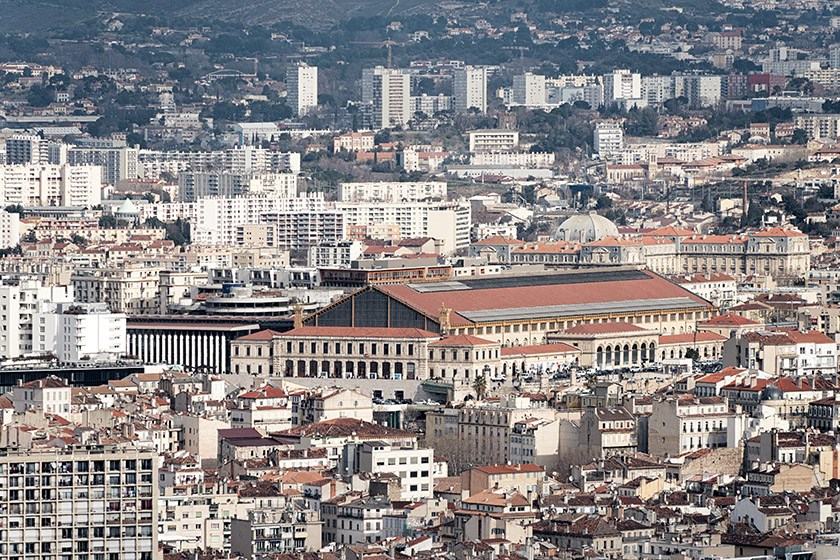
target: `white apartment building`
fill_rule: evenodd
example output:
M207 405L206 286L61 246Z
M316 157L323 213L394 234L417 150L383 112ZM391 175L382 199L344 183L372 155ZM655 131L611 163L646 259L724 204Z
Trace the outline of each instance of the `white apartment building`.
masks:
M67 162L71 165L90 165L103 167L101 181L114 186L119 180L139 178L139 149L125 146L117 146L110 142L102 141L102 145L90 146L75 146L69 149L67 155ZM87 143L93 143L89 139Z
M287 103L296 116L304 116L312 110L316 108L318 104L318 68L314 66L310 66L305 63L300 63L288 67L286 73L286 81Z
M275 247L307 247L314 244L339 241L345 238L345 221L343 216L325 202L322 193L314 193L306 196L290 198L278 198L261 195L252 195L237 197L202 198L194 202L151 204L140 206L141 221L153 217L165 222L171 222L179 218L189 221L193 228L193 240L201 244L230 246L235 245L240 237L238 227L249 224L274 224L277 228L272 234L275 238Z
M382 224L391 224L399 227L400 234L403 238L430 237L443 241L443 250L447 253L452 253L459 249L469 247L471 220L471 208L469 204L457 202L418 202L408 203L338 202L335 209L344 215L346 227L355 226L372 226Z
M243 517L236 517L231 520L231 552L246 558L270 558L283 553L291 554L300 551L312 552L322 548L322 524L319 511L304 508L302 501L296 504L288 503L284 508L262 508L249 510Z
M625 144L615 158L622 164L629 165L649 162L655 159L670 158L686 162L690 162L713 157L721 155L720 145L716 142L705 142L701 143L662 143L640 144Z
M354 183L343 183L339 184L338 200L342 202L386 202L390 203L409 202L415 202L429 200L445 200L447 196L447 182L356 182Z
M306 250L311 246L323 243L334 243L346 238L346 219L343 213L337 210L330 209L328 210L294 211L270 212L263 215L263 221L276 226L276 233L275 242L277 247L290 251L301 249Z
M221 151L199 152L139 150L139 169L141 178L160 178L164 172L177 176L181 171L201 171L210 169L228 171L236 173L281 172L300 173L300 152L277 152L263 148L247 145Z
M73 290L79 303L105 303L113 313L139 314L155 313L159 304L159 269L136 265L119 268L77 268L71 277Z
M380 66L375 68L363 70L362 93L362 101L370 106L372 113L371 118L373 127L378 129L395 127L405 125L412 118L410 92L410 75L398 69L388 69Z
M521 75L514 76L513 81L513 89L512 104L530 107L540 107L546 104L546 81L545 76L532 74L529 71Z
M453 92L455 111L466 111L472 108L478 109L482 113L486 112L487 102L487 72L485 68L464 67L463 69L455 69L453 79Z
M592 108L596 108L603 104L604 99L603 94L603 86L597 84L577 85L569 85L561 87L549 87L547 91L547 102L551 105L557 105L567 103L573 103L577 101L584 101Z
M416 112L421 112L427 115L433 115L439 112L452 110L453 102L452 96L448 96L443 94L431 95L424 93L418 96L411 96L411 112L412 118Z
M795 119L795 127L805 130L809 139L833 138L840 137L840 115L832 114L808 114L804 115L797 115Z
M654 400L651 414L648 424L648 447L651 454L659 456L674 456L700 449L727 447L727 431L731 419L735 418L735 413L730 409L726 399L721 397L683 397L670 397L664 400Z
M308 263L309 267L322 268L334 268L338 267L345 268L349 267L352 262L361 258L365 247L359 240L352 241L342 241L335 243L329 243L321 244L310 247Z
M26 206L93 206L101 203L102 169L97 165L77 165L25 164L23 165L0 165L0 200L4 205L15 204Z
M722 99L721 77L709 75L689 75L681 77L684 81L684 95L688 98L690 106L697 107L708 107L717 105Z
M158 493L156 457L153 452L127 447L89 445L84 447L16 450L7 448L0 456L0 484L4 489L0 494L0 524L3 528L4 538L0 545L0 556L9 560L46 560L68 557L85 557L112 560L152 560L158 557ZM34 527L23 521L24 512L33 521ZM23 482L24 475L27 480L25 490Z
M40 280L34 277L21 279L13 283L9 282L0 285L0 345L0 359L16 358L33 354L38 350L33 341L40 339L40 335L34 327L33 321L39 305L46 302L59 303L73 303L73 289L68 286L44 286Z
M628 70L624 69L619 69L603 76L604 102L608 104L616 102L620 100L633 100L641 98L641 75L637 73L632 73Z
M602 157L609 157L616 154L621 151L624 147L623 129L620 123L610 121L597 123L593 133L594 137L593 142L595 151Z
M53 353L60 362L77 363L84 361L115 361L126 354L126 316L122 313L112 313L104 303L62 303L41 306L40 311L33 317L33 349L38 353Z
M46 140L36 135L14 135L5 140L6 154L5 164L62 164L67 163L67 155L68 145L58 142Z
M715 307L726 308L736 303L737 289L737 283L734 277L724 274L710 274L672 277L671 280L679 284L684 288L701 297L713 303Z
M0 248L7 248L17 246L20 240L20 215L16 213L11 213L4 210L0 210Z
M399 477L401 486L401 500L418 501L433 497L433 480L434 450L430 448L418 448L416 444L412 446L394 446L384 442L352 443L345 445L343 456L344 472L356 472L377 474L382 473L390 473Z
M29 409L40 409L43 413L56 414L66 414L70 413L71 397L71 388L63 379L51 376L18 385L13 388L11 398L16 413L22 413Z
M835 45L830 48L829 55L829 67L833 69L840 69L840 46Z
M491 165L523 167L530 168L540 168L551 167L555 161L555 154L552 152L480 152L472 155L470 159L471 165L486 166Z
M281 198L291 198L297 196L297 175L292 173L272 173L262 172L258 173L223 171L183 171L178 175L179 193L179 201L184 202L193 202L201 198L210 197L233 197L248 194L263 194L269 196Z
M275 122L242 122L234 124L234 130L239 136L239 142L240 146L252 146L257 145L265 141L271 141L281 134L281 130Z
M724 365L763 370L773 376L788 376L794 378L831 372L835 372L837 368L837 346L835 341L819 331L802 332L798 331L757 331L738 333L725 342L723 356Z
M343 150L351 152L368 151L373 150L375 143L375 134L372 132L347 132L333 138L333 151L336 152Z
M469 132L469 150L471 153L488 152L508 152L513 150L519 145L519 131L503 129L483 129Z
M648 104L661 104L668 100L676 97L674 80L672 76L662 76L654 75L652 76L645 76L641 78L641 89L642 97L646 100Z

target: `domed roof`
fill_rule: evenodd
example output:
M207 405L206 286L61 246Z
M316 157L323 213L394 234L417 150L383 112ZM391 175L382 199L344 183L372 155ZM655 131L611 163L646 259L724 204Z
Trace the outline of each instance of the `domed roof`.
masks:
M761 391L761 401L772 400L781 400L784 398L783 393L779 387L773 384L769 384Z
M565 241L585 243L602 239L608 237L618 235L618 230L615 224L606 218L594 212L586 214L581 214L569 217L560 225L556 233L556 239Z

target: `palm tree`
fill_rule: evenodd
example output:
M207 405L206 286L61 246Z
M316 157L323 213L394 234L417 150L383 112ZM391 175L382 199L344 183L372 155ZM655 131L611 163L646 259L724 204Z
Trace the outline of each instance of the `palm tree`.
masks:
M472 387L476 394L477 400L482 400L487 388L487 383L486 379L484 375L480 375L475 378Z

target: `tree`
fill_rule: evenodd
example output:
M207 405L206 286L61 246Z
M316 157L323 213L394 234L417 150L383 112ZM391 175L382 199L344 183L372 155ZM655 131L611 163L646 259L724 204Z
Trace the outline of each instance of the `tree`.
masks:
M478 400L482 400L485 395L487 388L487 381L484 375L480 375L475 378L472 387L476 394Z
M19 204L14 204L6 207L5 210L7 213L11 213L22 214L24 210L23 206Z
M147 228L154 229L162 229L167 226L159 219L154 217L150 217L144 221L143 225Z
M695 360L693 361L697 361L699 360L701 356L699 351L695 348L690 348L686 350L685 354L685 358Z
M51 90L38 86L33 86L30 90L27 96L27 103L34 107L46 107L53 101L53 95Z
M806 145L808 141L808 136L806 131L799 128L795 128L789 142L792 144Z
M88 240L77 233L73 233L70 240L74 245L79 246L83 246L87 244Z
M584 381L585 386L590 390L593 390L598 381L597 374L595 371L590 371L585 374Z
M612 207L612 199L607 196L602 194L597 198L596 202L596 206L595 206L598 210Z
M117 227L117 222L116 218L112 215L104 215L99 218L99 227L105 229L113 229Z

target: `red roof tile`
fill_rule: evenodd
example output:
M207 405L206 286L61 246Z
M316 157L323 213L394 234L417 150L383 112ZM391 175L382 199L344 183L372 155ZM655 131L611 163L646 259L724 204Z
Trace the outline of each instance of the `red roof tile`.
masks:
M433 338L438 339L440 335L432 332L414 328L388 328L366 327L343 327L317 326L304 326L280 334L285 337L293 336L316 337L348 337L371 338Z
M283 334L281 333L270 329L266 329L251 334L236 338L237 341L268 341L272 340L276 336Z
M713 332L698 332L696 333L691 333L668 335L659 335L659 345L692 343L697 342L722 342L728 339L726 337Z
M754 325L759 324L739 315L731 313L725 314L713 317L706 321L699 323L700 325L719 326L731 326Z
M489 340L474 336L462 334L452 336L448 336L439 340L435 341L429 344L435 346L439 345L444 346L478 346L498 344Z
M628 322L618 322L587 324L582 324L563 331L566 334L601 334L614 333L637 332L643 332L648 330Z
M501 356L540 355L550 355L560 353L576 353L581 350L565 343L557 343L555 344L532 345L524 346L514 346L501 348Z

